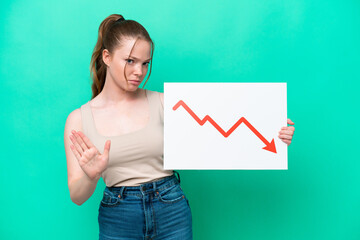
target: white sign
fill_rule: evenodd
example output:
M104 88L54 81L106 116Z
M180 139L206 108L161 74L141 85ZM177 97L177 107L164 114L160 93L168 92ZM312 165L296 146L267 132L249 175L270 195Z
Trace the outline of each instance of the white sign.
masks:
M281 127L287 126L287 96L286 83L164 83L164 169L287 169L287 145L278 137Z

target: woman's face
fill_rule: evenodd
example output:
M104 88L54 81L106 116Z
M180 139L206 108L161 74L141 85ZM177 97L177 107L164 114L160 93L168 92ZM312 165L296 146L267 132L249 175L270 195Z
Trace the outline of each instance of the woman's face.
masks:
M108 73L116 85L126 91L136 91L139 86L144 79L147 73L148 69L149 62L151 57L151 47L150 43L144 40L140 39L137 40L133 38L125 38L122 42L122 46L121 46L115 50L111 57L107 50L104 50L103 55L103 61L107 64L108 68L107 69ZM129 56L131 50L133 46L131 56ZM126 80L124 74L125 70Z

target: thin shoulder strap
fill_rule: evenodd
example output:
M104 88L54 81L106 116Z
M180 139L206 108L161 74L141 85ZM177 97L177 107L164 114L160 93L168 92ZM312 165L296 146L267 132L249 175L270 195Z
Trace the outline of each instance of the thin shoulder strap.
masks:
M81 106L81 110L82 124L84 133L86 136L90 136L90 134L93 134L95 129L94 128L94 123L92 114L91 112L90 103L89 101Z
M151 116L153 116L154 123L155 122L159 122L159 121L163 123L163 108L161 102L160 95L158 92L154 91L146 90L146 92L148 95L149 102L151 111Z

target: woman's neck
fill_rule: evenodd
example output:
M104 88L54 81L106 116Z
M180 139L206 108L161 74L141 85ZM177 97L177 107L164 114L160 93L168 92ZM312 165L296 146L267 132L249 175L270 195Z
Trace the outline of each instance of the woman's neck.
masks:
M112 81L108 81L106 80L103 88L101 92L96 96L97 100L98 103L102 105L104 104L109 105L116 105L120 103L124 103L131 102L137 99L143 94L144 90L139 88L135 91L127 91L117 85Z

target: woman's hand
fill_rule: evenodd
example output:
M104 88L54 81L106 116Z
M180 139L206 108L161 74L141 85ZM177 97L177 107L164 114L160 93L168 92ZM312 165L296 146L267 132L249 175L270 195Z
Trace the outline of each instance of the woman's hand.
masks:
M291 126L286 126L288 127L282 127L280 131L279 132L279 138L288 145L290 145L292 140L293 135L295 130L295 127ZM289 119L287 121L288 124L293 125L295 124Z
M73 144L69 146L76 157L78 161L80 166L87 176L92 180L97 179L95 178L100 178L102 172L107 168L109 157L110 144L110 140L106 141L103 154L100 153L97 149L85 135L81 131L75 132L77 131L72 130L72 135L69 136Z

